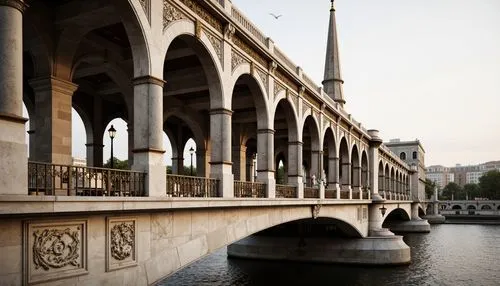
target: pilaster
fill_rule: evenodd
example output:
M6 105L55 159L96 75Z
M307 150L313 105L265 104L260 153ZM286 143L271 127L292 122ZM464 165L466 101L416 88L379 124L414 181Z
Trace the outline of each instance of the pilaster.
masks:
M302 169L302 165L303 157L302 159L303 149L303 143L299 141L294 141L296 142L290 141L292 142L288 142L288 184L297 187L297 194L298 198L304 198L304 190Z
M36 156L33 160L44 162L48 162L58 164L72 164L72 97L78 86L71 82L61 79L53 77L46 77L33 79L29 82L33 89L35 94L35 117L36 131L35 135L37 148Z
M274 163L274 130L270 129L259 129L257 132L257 150L258 148L257 157L257 180L266 184L267 188L267 198L275 198L276 188L275 174Z

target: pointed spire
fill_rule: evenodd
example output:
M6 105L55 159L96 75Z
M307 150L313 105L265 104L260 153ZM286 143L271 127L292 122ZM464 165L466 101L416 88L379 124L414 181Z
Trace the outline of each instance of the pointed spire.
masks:
M328 34L326 55L325 64L324 79L322 83L324 90L334 101L339 103L342 107L345 102L342 87L343 81L341 78L340 62L339 59L338 44L335 15L334 2L335 1L331 0L330 17Z

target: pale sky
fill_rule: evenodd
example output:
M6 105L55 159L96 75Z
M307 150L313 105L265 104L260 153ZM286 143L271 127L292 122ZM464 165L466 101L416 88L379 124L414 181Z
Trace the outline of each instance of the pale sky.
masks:
M419 1L401 0L335 0L337 27L340 44L340 56L347 111L367 128L380 130L383 139L420 140L426 152L426 165L439 164L449 166L481 163L492 160L500 160L500 57L500 0L423 0ZM323 78L330 0L232 0L234 4L265 34L297 65L320 85ZM268 13L284 15L277 20Z
M345 108L350 113L368 129L379 129L385 142L394 137L404 140L420 139L426 151L426 165L440 164L447 166L477 164L492 160L500 160L500 91L500 0L424 0L420 1L400 0L336 0L335 4L340 48L340 56L346 103ZM323 77L330 0L233 0L232 2L297 65L320 85ZM115 141L115 156L121 159L127 159L127 144L126 125L118 119L112 123L119 132ZM85 138L73 137L73 156L85 158ZM73 134L84 134L82 121L73 111ZM104 133L104 158L109 158L109 137ZM166 154L172 154L165 135ZM189 166L189 156L186 152L184 165ZM277 20L268 13L284 15ZM171 164L169 155L165 159L166 164ZM187 144L185 151L192 146Z

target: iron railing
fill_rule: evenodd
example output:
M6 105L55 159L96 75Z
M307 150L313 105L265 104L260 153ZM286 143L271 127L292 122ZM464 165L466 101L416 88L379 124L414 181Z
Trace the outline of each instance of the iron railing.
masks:
M337 199L337 190L335 189L331 189L333 190L326 189L325 192L325 198L328 199Z
M282 185L276 184L276 198L297 198L297 188L294 186L286 185Z
M349 199L349 190L340 190L340 199Z
M65 165L37 162L28 162L28 193L35 195L57 195L80 196L145 196L145 179L146 173L133 171L80 166Z
M167 197L219 197L219 180L217 179L201 177L186 176L167 174L166 177L166 191Z
M317 188L309 187L305 187L304 190L304 198L319 198L319 189Z
M358 190L352 190L352 199L360 199L360 191Z
M266 183L256 182L234 181L234 182L234 196L239 198L240 197L266 198Z

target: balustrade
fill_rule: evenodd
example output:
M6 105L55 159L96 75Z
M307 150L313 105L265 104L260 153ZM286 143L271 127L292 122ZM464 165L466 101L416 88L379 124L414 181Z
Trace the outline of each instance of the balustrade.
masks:
M234 196L239 198L243 197L264 198L266 197L266 184L259 182L252 182L236 181L235 179L234 184Z
M304 198L319 198L319 189L311 187L305 187L304 190Z
M340 190L340 199L349 199L349 190Z
M297 198L297 188L294 186L286 185L282 185L276 184L276 198Z
M166 191L167 197L219 197L219 180L217 179L201 177L186 176L167 174L166 179Z
M337 199L337 191L334 189L328 190L330 189L326 189L325 192L325 198L328 199Z
M80 196L145 196L145 179L146 173L133 171L80 166L64 165L36 162L28 162L28 193L32 195L57 195Z

